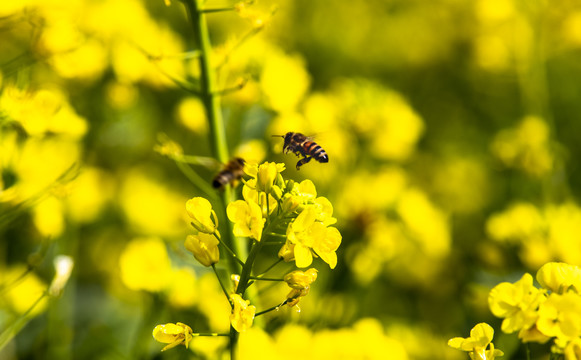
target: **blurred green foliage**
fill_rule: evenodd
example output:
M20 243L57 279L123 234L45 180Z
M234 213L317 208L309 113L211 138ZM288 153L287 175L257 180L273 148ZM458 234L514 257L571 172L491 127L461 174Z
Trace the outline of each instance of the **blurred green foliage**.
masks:
M466 355L446 347L448 338L466 334L476 323L486 321L497 329L496 346L505 352L505 359L525 357L515 335L502 335L486 303L489 290L501 281L514 281L551 260L581 265L580 219L581 170L574 159L581 157L581 101L581 5L577 1L461 0L413 1L262 0L239 11L208 13L219 86L226 90L244 83L243 88L223 94L223 109L230 152L252 162L273 161L286 163L285 178L313 180L319 193L332 201L343 238L336 270L321 272L308 297L301 301L301 313L282 308L242 338L241 349L246 358L333 358L337 354L378 359L462 359ZM181 2L174 0L167 7L162 0L76 0L20 0L0 3L0 329L9 329L26 313L27 324L0 350L1 359L55 359L218 358L225 345L223 339L194 338L189 351L182 347L162 353L150 333L157 323L183 321L198 332L228 330L228 307L214 278L187 253L182 245L188 231L184 202L194 196L219 198L199 181L210 183L220 166L213 157L202 103L183 87L198 77L193 35ZM280 135L292 130L314 136L329 155L329 164L311 162L296 172L294 155L283 155ZM61 296L36 304L54 277L52 259L59 254L71 255L75 263L72 277ZM282 302L286 289L264 288L265 306ZM195 159L195 164L176 163L170 158L182 153ZM232 3L209 0L205 6L219 8ZM533 347L533 359L547 351Z

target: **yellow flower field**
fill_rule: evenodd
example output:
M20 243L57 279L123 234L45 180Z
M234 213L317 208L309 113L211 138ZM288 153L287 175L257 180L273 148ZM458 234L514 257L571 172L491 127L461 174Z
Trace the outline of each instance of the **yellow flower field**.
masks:
M472 359L581 360L581 174L577 159L581 157L581 3L507 0L363 1L249 0L0 0L0 359L270 359L381 359L392 360Z

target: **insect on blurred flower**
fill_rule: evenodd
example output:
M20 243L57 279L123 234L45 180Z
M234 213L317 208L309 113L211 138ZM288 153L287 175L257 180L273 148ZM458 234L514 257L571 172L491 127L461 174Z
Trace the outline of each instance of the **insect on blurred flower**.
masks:
M250 304L250 300L245 300L238 294L232 294L231 299L233 303L233 307L232 312L230 316L230 321L232 326L236 331L240 332L244 332L252 326L254 318L256 311L256 307Z
M491 342L494 334L493 328L489 325L485 323L479 323L470 330L470 337L466 338L456 337L449 340L448 345L453 348L463 351L469 352L469 355L472 360L493 360L498 356L503 356L504 354L501 350L495 349L493 343ZM489 346L489 350L485 349Z
M51 296L59 296L62 292L65 286L69 279L74 265L74 261L70 256L60 255L54 258L54 264L56 272L55 276L50 286L48 291Z
M184 245L188 251L192 252L196 260L197 260L203 265L207 267L212 265L218 262L220 257L219 248L218 249L219 240L213 235L202 233L195 235L188 235L185 241Z
M218 220L215 212L213 211L212 206L209 201L204 198L200 197L196 197L187 201L186 206L186 210L188 214L192 219L192 225L199 231L203 233L210 234L214 234L217 230L218 224Z
M160 351L164 351L172 348L182 343L188 348L189 343L192 339L192 335L193 331L189 326L179 322L175 324L169 323L162 325L158 325L154 328L153 332L153 336L156 341L163 343L169 344Z

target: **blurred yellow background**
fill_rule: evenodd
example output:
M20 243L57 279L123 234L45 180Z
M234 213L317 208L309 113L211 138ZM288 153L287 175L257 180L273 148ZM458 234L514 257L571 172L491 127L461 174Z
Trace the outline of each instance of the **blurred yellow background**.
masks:
M253 162L272 161L286 164L285 179L314 181L318 194L331 200L343 239L335 271L319 266L319 278L299 308L285 308L265 316L262 323L243 335L240 348L243 359L463 359L467 356L446 346L448 338L466 334L475 323L485 321L497 328L500 323L488 310L487 292L500 281L514 281L552 260L581 266L581 205L581 170L575 159L581 157L581 3L576 1L460 0L374 0L354 1L260 0L237 11L207 13L219 88L229 89L243 83L242 89L224 92L222 103L229 152ZM207 192L220 164L213 160L210 132L202 101L181 87L199 76L194 37L182 2L155 0L21 0L0 2L0 331L24 317L28 321L12 336L0 333L0 359L227 359L225 338L195 338L189 347L161 353L150 332L157 323L185 321L197 332L228 332L229 306L212 274L195 262L182 246L189 229L184 202L195 196L206 196L217 208L219 191ZM296 156L282 153L282 134L291 131L312 135L330 156L328 164L312 161L295 171ZM74 258L72 277L61 296L36 303L54 278L53 258L60 253ZM515 336L498 334L495 342L509 360L524 358ZM186 176L167 155L195 156L199 161L187 166L206 186ZM273 286L260 289L263 308L279 303L287 289ZM232 6L231 2L207 0L208 9Z

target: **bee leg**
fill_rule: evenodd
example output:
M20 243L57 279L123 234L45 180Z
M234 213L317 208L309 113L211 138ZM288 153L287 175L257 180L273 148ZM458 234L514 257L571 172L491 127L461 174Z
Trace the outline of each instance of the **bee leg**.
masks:
M312 158L313 157L304 157L304 158L298 161L296 165L296 169L299 170L301 166L309 162Z

